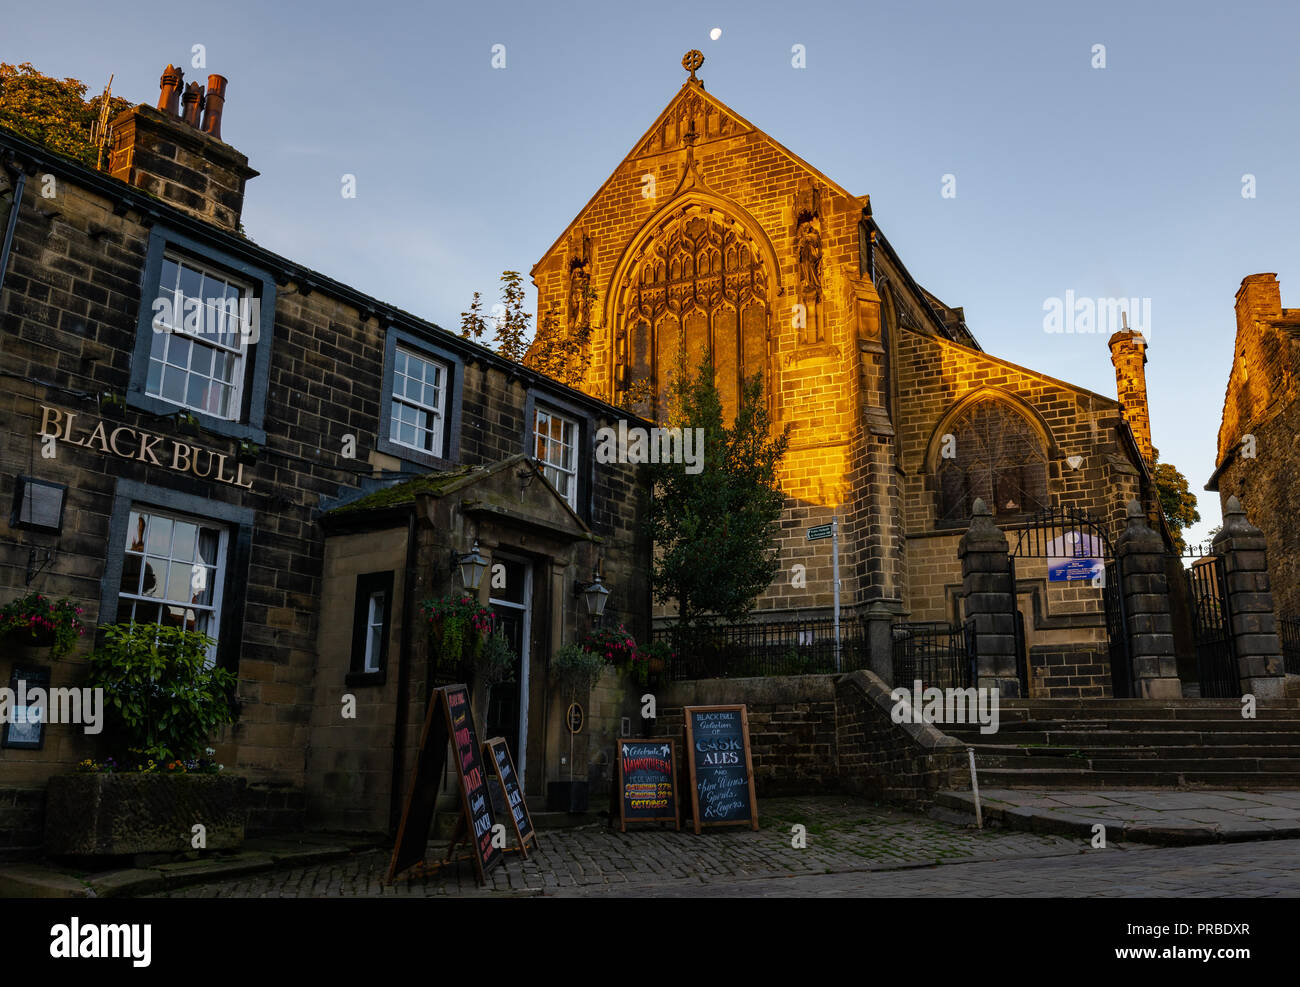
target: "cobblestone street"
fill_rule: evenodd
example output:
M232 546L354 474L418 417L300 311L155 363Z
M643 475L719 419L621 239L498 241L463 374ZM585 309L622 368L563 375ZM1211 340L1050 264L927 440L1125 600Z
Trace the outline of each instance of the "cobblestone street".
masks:
M761 830L717 829L704 835L643 827L621 834L602 825L541 832L540 845L524 862L514 853L491 876L491 888L477 888L471 863L465 860L431 874L384 887L381 883L388 864L387 852L361 852L349 858L177 889L160 896L219 897L416 896L522 894L748 894L745 888L776 887L778 893L842 893L812 891L826 875L879 890L850 893L936 893L929 878L914 885L929 891L893 891L918 880L900 869L978 861L1019 873L1031 859L1038 866L1048 859L1086 855L1085 870L1098 853L1134 858L1153 852L1146 848L1092 850L1081 840L1030 833L973 830L859 800L836 798L765 799L761 805ZM795 825L806 826L806 848L793 847ZM438 860L446 847L431 843L427 860Z

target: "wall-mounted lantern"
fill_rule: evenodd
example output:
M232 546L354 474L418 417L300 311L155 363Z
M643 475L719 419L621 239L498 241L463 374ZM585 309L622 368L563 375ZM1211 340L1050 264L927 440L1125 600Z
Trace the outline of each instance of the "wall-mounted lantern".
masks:
M470 553L454 557L453 570L459 568L463 585L469 592L474 593L478 591L484 573L488 567L488 560L480 554L478 540L475 539Z
M588 614L597 620L602 616L610 593L608 589L602 582L599 571L593 571L593 582L581 590L586 602Z

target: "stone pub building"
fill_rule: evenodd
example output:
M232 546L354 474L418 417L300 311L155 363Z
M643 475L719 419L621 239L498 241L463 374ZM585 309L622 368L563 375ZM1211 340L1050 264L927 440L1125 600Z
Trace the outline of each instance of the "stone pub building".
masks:
M89 169L3 129L0 136L0 503L0 603L37 591L82 606L88 633L74 653L55 661L0 642L0 684L9 685L15 664L40 663L54 687L81 685L97 627L127 621L183 626L214 638L212 659L238 675L238 720L217 743L225 768L249 779L251 830L312 826L380 833L394 830L432 687L441 681L417 607L460 586L455 561L476 548L504 580L483 579L478 596L500 614L521 657L511 683L494 687L485 732L508 737L529 796L544 794L547 781L581 777L618 729L619 708L593 707L575 748L547 673L550 654L591 626L582 590L597 569L611 593L605 619L624 622L639 639L649 631L649 544L635 532L643 495L630 466L595 465L594 432L625 413L253 243L239 226L246 183L258 174L221 136L226 80L211 75L206 92L168 65L157 107L138 105L114 119L108 174ZM78 725L48 724L40 750L0 747L0 852L40 845L44 784L102 749ZM355 698L356 718L340 715L347 695Z

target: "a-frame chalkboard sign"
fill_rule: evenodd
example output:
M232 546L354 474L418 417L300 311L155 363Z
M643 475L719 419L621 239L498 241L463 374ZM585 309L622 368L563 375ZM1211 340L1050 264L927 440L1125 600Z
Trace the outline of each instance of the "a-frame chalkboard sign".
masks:
M611 822L617 816L620 832L626 832L628 822L672 822L675 830L680 828L676 786L677 768L675 740L655 738L642 740L620 739L616 741L617 778Z
M493 821L486 777L475 737L468 690L462 683L435 689L430 703L386 881L390 883L398 876L424 860L429 832L433 819L439 782L444 769L449 741L453 749L461 807L458 827L468 835L477 877L480 883L486 883L487 874L503 860L500 849L493 845Z
M754 831L759 829L746 709L744 705L684 707L686 758L689 769L694 832L699 835L702 827L749 824Z
M515 834L522 857L527 860L527 844L531 841L536 843L536 834L521 786L510 753L507 741L503 738L497 737L485 741L483 745L483 759L499 783L505 806L505 814L509 819Z

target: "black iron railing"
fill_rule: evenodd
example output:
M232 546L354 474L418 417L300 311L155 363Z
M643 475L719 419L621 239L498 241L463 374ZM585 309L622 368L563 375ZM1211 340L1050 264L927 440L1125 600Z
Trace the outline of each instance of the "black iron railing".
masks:
M837 649L833 617L807 619L687 628L668 626L655 628L653 640L667 642L674 653L666 665L671 680L777 676L845 672L868 667L866 641L861 622L841 618L839 644Z
M975 683L975 638L972 621L966 625L934 622L899 623L892 625L892 660L895 687L911 688L918 679L924 688L967 688Z
M1278 617L1277 624L1278 632L1281 642L1286 674L1300 675L1300 616Z

